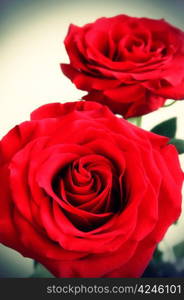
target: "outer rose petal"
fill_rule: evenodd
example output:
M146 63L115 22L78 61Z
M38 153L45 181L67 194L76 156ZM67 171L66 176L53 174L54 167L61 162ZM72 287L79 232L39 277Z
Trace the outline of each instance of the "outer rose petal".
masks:
M119 85L120 83L120 81L112 79L108 79L100 78L93 77L88 75L82 74L74 69L71 65L63 64L61 64L61 68L65 75L69 77L70 78L72 82L74 82L77 88L84 90L88 90L97 89L102 90L106 88L107 86L113 88Z
M154 84L151 82L146 85L148 86L150 90L154 89L154 91L157 95L161 95L163 97L171 99L179 100L183 100L184 98L184 78L180 83L174 86L171 85L165 81L160 84L159 82L159 86L161 86L155 91L154 87L153 89Z
M140 86L135 88L137 89L131 91L132 98L126 97L127 92L123 93L124 89L129 91L132 88L125 87L119 88L121 89L113 90L112 93L108 90L106 93L108 96L109 92L110 92L110 97L107 96L98 91L93 91L83 97L84 100L98 102L106 105L116 114L121 114L126 119L136 116L140 116L156 110L164 104L166 100L165 98L152 93ZM117 98L121 93L121 97Z
M137 18L124 15L121 15L109 18L102 18L98 19L93 23L88 24L82 27L71 25L64 42L68 54L70 59L70 64L61 64L61 68L64 74L75 84L78 89L88 91L88 95L84 96L82 99L99 102L105 104L114 112L122 115L126 118L140 116L151 112L161 107L168 98L178 100L184 98L184 32L168 23L164 19L158 20L143 18Z
M8 184L9 171L8 170L7 165L6 165L2 167L1 168L0 177L0 181L3 188L0 189L0 199L6 199L6 201L1 201L0 220L0 228L6 228L6 232L5 230L0 230L0 238L1 242L8 246L10 246L13 244L15 248L19 251L21 250L21 247L19 243L18 234L15 228L14 223L13 210L13 206L12 202L11 195Z

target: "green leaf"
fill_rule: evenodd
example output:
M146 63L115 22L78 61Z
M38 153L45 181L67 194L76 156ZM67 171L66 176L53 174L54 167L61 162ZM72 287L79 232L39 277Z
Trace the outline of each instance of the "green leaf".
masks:
M34 262L34 268L35 266L34 273L29 277L34 278L54 278L54 276L44 267L40 264L36 262L35 264Z
M157 262L161 262L163 259L163 254L161 250L157 248L154 253L153 258L154 261Z
M176 148L179 154L180 154L184 153L184 140L180 139L172 138L169 142L169 144L173 144Z
M177 259L178 258L183 258L184 256L184 241L181 242L175 246L173 248L174 253Z
M157 125L153 128L152 128L151 132L153 132L160 135L165 136L169 138L171 138L175 137L176 131L176 121L177 121L176 117L169 119Z

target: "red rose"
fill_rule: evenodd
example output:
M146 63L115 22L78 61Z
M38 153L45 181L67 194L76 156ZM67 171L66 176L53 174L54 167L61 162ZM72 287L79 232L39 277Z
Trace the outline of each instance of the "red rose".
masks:
M80 27L71 25L64 43L70 59L70 64L61 64L62 71L70 78L77 88L88 91L88 95L82 97L86 100L99 102L108 105L111 110L115 113L121 114L126 118L143 115L157 109L162 106L167 98L176 99L180 99L184 98L184 32L174 27L163 20L154 20L146 18L137 18L124 15L108 18L100 18L96 22Z
M40 262L57 277L137 277L141 275L151 258L156 245L163 237L167 229L180 215L181 203L181 187L183 179L183 174L179 165L177 153L174 146L167 144L168 139L143 130L112 114L108 108L97 103L81 101L79 102L62 104L56 103L43 106L32 113L30 121L25 122L14 128L1 140L0 148L0 241L6 245L15 249L25 256L33 258Z

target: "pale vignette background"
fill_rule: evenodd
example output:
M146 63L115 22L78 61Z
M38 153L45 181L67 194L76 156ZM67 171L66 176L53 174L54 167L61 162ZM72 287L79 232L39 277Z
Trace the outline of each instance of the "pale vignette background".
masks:
M77 25L82 25L102 16L108 17L123 13L139 17L164 18L174 25L184 29L183 13L184 9L184 0L124 0L83 0L62 0L0 0L1 7L0 12L0 29L1 58L0 65L1 71L0 80L1 84L0 89L0 137L7 133L8 130L16 124L29 119L29 113L37 107L43 104L51 102L61 102L74 101L79 99L86 93L76 89L74 85L61 73L59 66L60 62L68 62L68 58L64 48L63 41L68 29L69 24L73 23ZM33 263L31 259L25 258L18 253L0 244L0 277L27 277L33 272ZM143 124L143 128L150 130L156 124L171 117L177 116L178 120L178 124L177 137L184 139L184 102L180 101L170 107L161 109L144 117ZM175 261L171 247L184 239L184 213L183 213L178 224L171 226L160 246L164 253L165 260ZM181 158L182 167L184 170L184 154Z

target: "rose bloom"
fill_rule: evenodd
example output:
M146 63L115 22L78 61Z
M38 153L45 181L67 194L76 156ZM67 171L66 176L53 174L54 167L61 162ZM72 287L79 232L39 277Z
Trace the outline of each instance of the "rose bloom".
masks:
M179 218L181 207L181 189L183 178L183 174L180 168L177 151L173 145L168 145L168 138L163 137L143 130L114 115L107 107L94 102L79 101L63 104L57 103L44 105L36 110L31 114L31 121L27 121L15 127L0 141L0 240L4 244L17 250L23 255L34 259L41 263L57 277L139 277L147 266L158 243L163 237L168 227Z
M115 113L121 114L126 118L134 117L146 114L161 107L168 98L177 100L184 98L184 33L163 20L154 20L146 18L137 18L124 15L119 15L111 18L101 18L94 22L81 27L71 25L65 40L65 46L70 59L70 64L61 64L62 71L70 78L77 88L88 91L87 95L83 97L85 100L96 101L108 105L111 110Z

